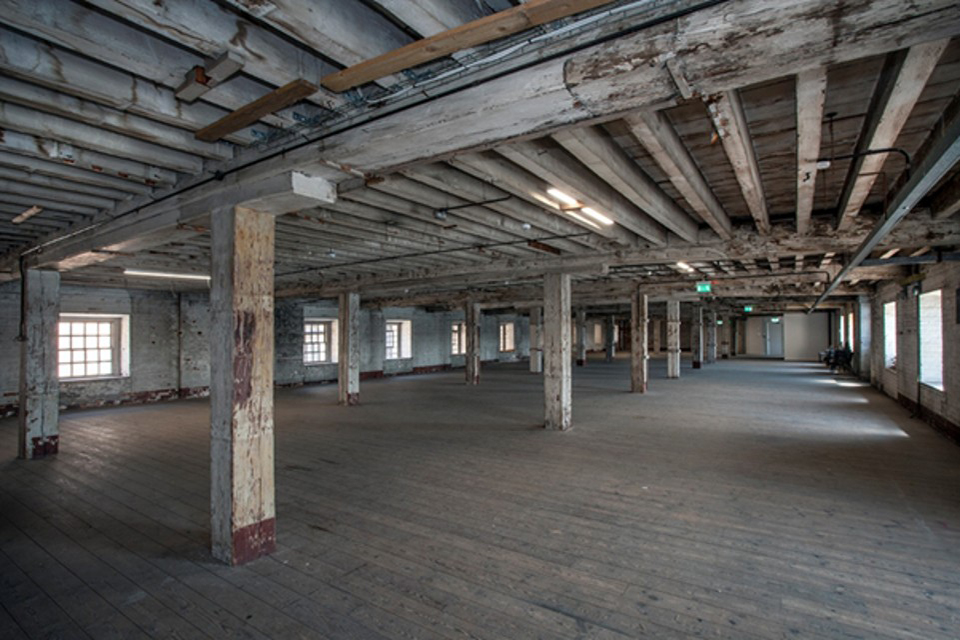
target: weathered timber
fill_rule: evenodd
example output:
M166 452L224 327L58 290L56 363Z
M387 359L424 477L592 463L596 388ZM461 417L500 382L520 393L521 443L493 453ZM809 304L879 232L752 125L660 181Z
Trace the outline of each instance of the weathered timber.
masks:
M465 361L466 384L475 385L479 384L480 378L481 355L480 346L481 324L481 311L479 305L469 300L465 305L466 354Z
M667 378L680 378L681 355L680 342L680 304L679 300L669 300L666 305L667 313L667 324L666 328L667 346Z
M544 276L543 290L544 310L544 394L545 428L549 430L566 430L572 427L571 309L571 275L561 273L551 273Z
M649 377L648 362L649 358L648 347L648 297L638 286L633 290L631 312L631 393L646 393Z
M338 304L338 338L339 342L338 357L338 389L339 401L341 405L351 406L359 404L360 394L360 295L355 292L340 293Z
M25 279L21 282L24 298L22 307L20 357L19 394L19 438L18 457L25 459L34 459L58 453L59 443L59 386L57 342L60 301L60 273L53 270L27 270Z

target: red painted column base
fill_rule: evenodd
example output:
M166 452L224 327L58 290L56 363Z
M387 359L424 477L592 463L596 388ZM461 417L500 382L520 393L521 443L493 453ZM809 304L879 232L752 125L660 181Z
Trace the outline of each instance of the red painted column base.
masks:
M234 566L244 564L275 551L276 547L275 517L238 529L232 533L232 562Z
M39 437L32 438L32 445L31 458L36 459L45 457L49 455L54 455L58 453L59 439L59 435L51 435L53 436Z

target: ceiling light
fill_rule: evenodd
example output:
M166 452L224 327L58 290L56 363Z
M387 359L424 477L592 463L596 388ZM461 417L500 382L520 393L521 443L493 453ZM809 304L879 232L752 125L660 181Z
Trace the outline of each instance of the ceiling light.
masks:
M688 272L693 272L696 270L688 264L682 261L676 262L676 266L681 269Z
M593 228L600 229L600 226L591 220L586 218L575 211L571 210L565 212L566 214Z
M133 269L124 269L124 275L142 277L149 277L171 279L180 279L191 280L210 281L211 277L208 275L180 273L165 272L149 271Z
M574 198L555 188L552 187L547 189L547 193L567 205L574 207L580 207L579 202Z
M605 215L601 213L590 207L581 207L581 212L593 218L598 221L602 224L607 225L612 225L614 221Z
M43 210L41 206L34 205L24 211L11 220L12 224L20 224L39 213Z
M531 193L532 197L542 203L554 209L560 210L561 209L560 205L553 201L538 193Z

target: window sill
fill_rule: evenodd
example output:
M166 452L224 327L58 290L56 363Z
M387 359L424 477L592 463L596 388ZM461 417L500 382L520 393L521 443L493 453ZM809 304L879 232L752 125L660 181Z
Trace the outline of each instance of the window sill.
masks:
M94 377L72 378L60 378L57 382L64 383L76 383L97 382L115 380L121 380L130 378L130 375L118 375L116 376L100 376Z
M303 362L304 366L310 367L319 366L324 366L335 365L339 363L336 361L326 361L324 362Z
M921 385L926 388L932 390L936 391L942 394L945 393L945 387L941 382L939 385L937 384L926 382L921 381Z

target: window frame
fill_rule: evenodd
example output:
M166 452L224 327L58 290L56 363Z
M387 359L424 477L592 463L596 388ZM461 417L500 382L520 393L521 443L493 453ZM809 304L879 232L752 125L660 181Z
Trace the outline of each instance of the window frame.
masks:
M67 383L117 379L129 377L129 314L88 313L60 313L58 317L56 351L57 349L57 370L58 380ZM105 347L77 348L71 346L65 349L61 346L63 337L68 339L96 337L100 341L99 325L109 324L110 373L104 374L100 373L89 375L61 375L61 366L80 364L86 365L92 363L84 357L79 360L69 357L70 362L62 362L62 353L85 353L92 349L102 351ZM85 329L83 335L73 335L72 326L69 335L61 336L61 327L65 324L98 325L96 334L88 334ZM97 359L98 364L106 361Z
M305 318L303 324L302 362L306 366L311 366L335 364L338 362L337 345L337 331L336 320L331 318ZM326 340L325 344L326 348L326 358L322 359L312 360L308 359L308 345L315 344L324 344L322 343L308 341L308 336L312 334L308 330L308 325L319 325L325 327Z
M499 323L499 353L511 353L516 351L516 334L515 323L511 321L512 322L503 322Z
M451 355L454 356L466 355L466 327L465 322L457 321L451 323Z
M919 355L917 372L919 383L942 392L945 390L944 381L944 347L943 332L944 328L943 315L943 289L936 289L920 293L917 299L917 309L918 351ZM925 361L930 355L927 351L927 346L924 340L924 335L929 333L931 328L925 326L924 299L928 300L936 298L936 313L929 316L935 318L937 333L939 338L938 343L932 346L938 347L936 358L939 370L936 376L930 376L926 372Z
M391 361L408 359L412 358L412 321L404 319L391 319L385 321L384 346L384 360ZM390 356L390 346L388 343L388 337L391 332L391 327L396 327L396 355Z
M898 307L896 299L883 303L883 330L884 338L883 349L884 369L896 370L899 346L897 333L898 321L897 315ZM892 344L892 355L890 348Z

